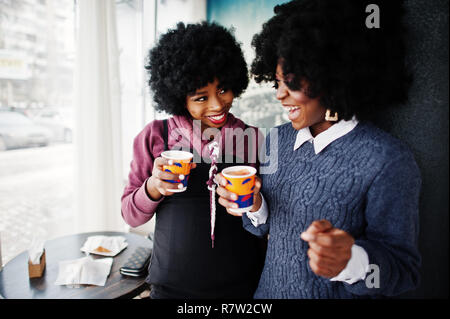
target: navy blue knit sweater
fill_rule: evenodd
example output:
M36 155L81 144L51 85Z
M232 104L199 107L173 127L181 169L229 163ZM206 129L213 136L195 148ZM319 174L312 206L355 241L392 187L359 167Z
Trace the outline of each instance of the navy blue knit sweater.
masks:
M270 153L270 165L277 162L278 168L274 174L261 175L263 182L262 192L269 207L269 217L266 224L255 228L247 217L243 216L244 228L258 236L270 233L265 264L255 298L347 298L391 296L413 289L418 285L421 258L417 249L418 226L418 204L421 180L418 168L411 152L398 140L369 123L359 123L352 131L336 140L316 155L312 143L306 142L294 152L293 148L297 132L289 123L278 127L278 152ZM335 281L314 274L309 266L307 252L309 244L301 239L300 235L314 220L327 219L336 227L346 231L355 238L355 243L365 249L369 258L369 264L378 265L380 272L380 288L368 288L364 279L352 284Z

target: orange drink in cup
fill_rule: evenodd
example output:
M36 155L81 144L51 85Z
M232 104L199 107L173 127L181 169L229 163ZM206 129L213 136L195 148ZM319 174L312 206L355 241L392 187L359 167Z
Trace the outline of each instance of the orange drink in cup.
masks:
M169 189L169 191L174 192L182 192L186 190L190 172L193 155L192 153L184 151L165 151L161 153L162 157L173 161L173 165L163 165L163 170L171 173L180 175L181 174L186 177L182 180L165 180L165 181L176 184L182 183L184 188L178 189Z
M238 208L230 208L230 211L238 213L249 212L253 208L255 179L256 169L250 166L232 166L222 170L222 174L227 181L226 189L234 193L239 197L234 203L238 204Z

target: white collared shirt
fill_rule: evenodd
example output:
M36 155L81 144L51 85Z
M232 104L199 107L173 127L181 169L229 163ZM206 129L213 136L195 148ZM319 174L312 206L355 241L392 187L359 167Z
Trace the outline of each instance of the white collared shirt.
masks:
M298 131L295 142L294 147L294 151L296 150L307 141L313 144L315 152L315 155L319 153L334 141L341 137L345 135L355 128L358 122L354 116L351 120L347 121L342 120L331 126L331 127L319 134L315 137L313 137L308 126Z
M312 143L314 148L315 154L318 154L326 148L330 144L339 138L345 135L351 131L357 126L358 122L354 116L351 120L347 121L341 120L315 137L312 136L309 127L304 128L298 131L293 150L295 151L306 142ZM369 270L369 261L367 253L362 247L354 244L352 247L351 257L345 268L335 277L329 279L332 281L343 281L351 284L365 278L366 274ZM261 193L262 201L261 208L257 211L252 213L245 213L255 227L266 223L268 215L268 207Z

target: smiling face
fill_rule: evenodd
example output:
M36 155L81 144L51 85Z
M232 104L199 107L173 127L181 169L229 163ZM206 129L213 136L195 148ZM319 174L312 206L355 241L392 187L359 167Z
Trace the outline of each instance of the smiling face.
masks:
M214 82L210 83L206 86L198 89L192 94L186 97L186 106L188 111L194 120L200 120L202 124L202 131L207 128L211 127L214 128L219 128L225 125L229 111L231 107L234 96L233 91L221 88L217 79L215 79Z
M289 75L284 78L282 68L278 63L276 71L276 98L280 101L288 113L289 111L288 117L292 124L295 130L299 130L306 127L309 127L312 135L315 136L329 128L333 123L325 120L325 114L326 110L320 103L318 98L310 98L305 93L305 89L295 91L288 88L286 82L290 81ZM307 83L302 83L303 88L307 87Z

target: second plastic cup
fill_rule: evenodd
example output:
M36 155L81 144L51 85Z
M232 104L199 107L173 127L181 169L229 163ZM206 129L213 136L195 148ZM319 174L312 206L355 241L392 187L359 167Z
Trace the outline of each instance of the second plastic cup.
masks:
M183 151L165 151L161 153L162 157L173 161L173 165L163 165L163 170L175 174L182 174L186 177L182 180L164 180L171 183L177 184L181 183L184 187L180 189L168 189L169 191L174 192L181 192L186 191L190 172L192 157L193 159L193 154L189 152Z
M234 202L238 204L238 208L230 208L230 211L234 212L239 213L247 212L251 210L253 206L254 196L254 191L256 168L249 166L232 166L222 170L222 174L227 181L226 189L238 195L238 199Z

